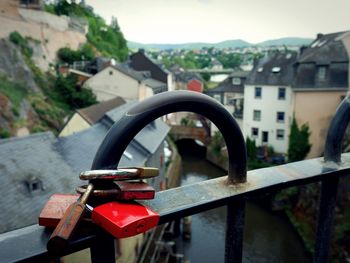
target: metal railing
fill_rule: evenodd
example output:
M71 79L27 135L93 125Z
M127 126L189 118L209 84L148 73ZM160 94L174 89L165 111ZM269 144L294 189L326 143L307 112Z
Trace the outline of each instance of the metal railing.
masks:
M339 177L350 175L350 153L341 154L341 143L348 123L350 119L350 95L346 97L339 107L332 122L328 133L325 150L325 158L312 159L283 165L246 172L246 157L244 140L236 123L227 111L214 100L204 96L186 92L176 92L159 94L133 108L110 130L97 153L92 168L96 169L117 166L122 153L137 132L154 119L164 114L175 111L194 111L207 117L215 123L224 136L229 154L229 172L228 176L158 192L155 199L142 202L160 215L160 224L222 206L227 206L227 211L225 257L225 262L242 262L243 231L245 207L245 199L249 196L274 190L279 190L292 186L321 181L322 185L315 250L314 262L327 262L335 203L336 193ZM49 253L46 249L46 244L51 233L47 229L35 225L0 235L0 254L2 262L27 261L42 261L58 257ZM114 238L97 228L81 234L74 239L68 249L58 256L69 254L90 247L92 262L115 262Z

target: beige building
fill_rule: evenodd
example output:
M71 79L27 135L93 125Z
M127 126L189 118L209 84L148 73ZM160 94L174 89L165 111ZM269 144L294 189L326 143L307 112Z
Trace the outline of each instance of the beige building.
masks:
M293 108L296 119L299 126L305 123L309 125L311 133L309 140L312 146L307 158L313 158L323 155L325 142L329 126L337 108L349 89L349 71L350 31L327 34L318 34L316 39L311 43L309 47L302 49L295 66L295 75L293 87Z
M86 81L83 86L85 88L91 89L94 94L95 94L98 101L104 101L112 99L118 96L124 99L129 100L136 100L140 101L154 94L152 85L147 85L145 74L144 72L137 72L133 70L124 67L120 65L115 65L113 66L109 66L104 69ZM153 84L157 82L155 79L152 83Z
M81 131L90 127L101 119L106 112L122 105L125 104L125 100L117 96L116 98L106 101L81 109L77 110L73 115L66 123L62 130L60 131L59 136L62 137L70 135L77 132Z
M323 155L324 149L325 141L330 123L338 106L346 94L346 90L342 89L337 90L311 91L294 91L294 100L293 104L295 117L299 126L302 124L307 123L311 132L309 139L310 143L312 146L307 158L314 158Z

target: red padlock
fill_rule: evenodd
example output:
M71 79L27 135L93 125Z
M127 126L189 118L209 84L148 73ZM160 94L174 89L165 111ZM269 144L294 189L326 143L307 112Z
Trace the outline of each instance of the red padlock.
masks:
M113 182L117 185L121 192L120 191L120 196L119 198L123 200L145 200L154 199L155 193L155 189L146 183L142 182L133 182L117 181Z
M56 227L62 217L69 206L76 202L80 195L78 194L53 194L49 199L47 203L46 203L39 216L38 223L40 226L51 227Z
M108 232L117 238L124 238L137 235L138 234L143 233L157 225L159 220L159 214L158 214L147 207L140 204L136 202L120 202L114 201L95 207L92 212L92 220Z

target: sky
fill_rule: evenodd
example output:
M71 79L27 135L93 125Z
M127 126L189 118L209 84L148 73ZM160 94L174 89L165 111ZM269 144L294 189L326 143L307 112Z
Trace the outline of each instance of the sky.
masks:
M143 43L173 43L206 42L213 43L233 39L242 39L251 43L257 43L265 40L286 37L298 37L315 38L317 33L327 33L350 30L350 0L85 0L87 4L91 5L97 14L101 16L109 23L112 16L115 16L124 35L127 40Z

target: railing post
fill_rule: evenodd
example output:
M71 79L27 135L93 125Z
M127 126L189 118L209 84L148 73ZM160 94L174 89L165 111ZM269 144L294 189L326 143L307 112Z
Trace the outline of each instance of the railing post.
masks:
M101 231L96 237L96 238L91 246L90 250L91 256L91 261L92 263L103 262L115 263L116 262L115 255L116 251L115 250L115 238L109 234Z
M314 263L323 263L328 262L329 254L329 250L331 238L332 226L334 215L339 177L335 176L334 178L330 178L322 180L317 227L316 246L315 248ZM350 120L350 92L339 106L331 123L327 136L325 147L324 162L325 160L324 171L329 166L333 167L337 165L341 162L341 144L348 124Z
M236 200L227 205L227 216L226 231L225 254L225 263L231 263L242 262L243 250L243 234L244 230L245 208L245 200L241 198Z

